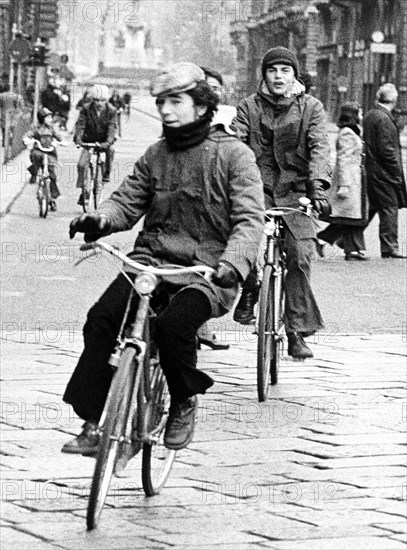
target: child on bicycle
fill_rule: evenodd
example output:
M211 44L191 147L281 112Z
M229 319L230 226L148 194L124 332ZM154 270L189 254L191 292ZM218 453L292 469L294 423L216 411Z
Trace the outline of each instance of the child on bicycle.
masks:
M62 142L62 137L53 129L53 116L51 111L46 108L41 108L37 113L37 118L38 124L34 125L23 137L23 143L27 146L33 143L33 146L30 152L30 159L32 164L28 169L31 175L30 183L35 183L38 170L42 166L44 154L48 154L48 168L50 179L50 185L51 199L50 208L54 211L57 209L56 200L61 194L57 185L56 167L57 163L57 153L54 141ZM53 147L53 151L48 153L41 151L35 139L39 142L43 148L49 148Z

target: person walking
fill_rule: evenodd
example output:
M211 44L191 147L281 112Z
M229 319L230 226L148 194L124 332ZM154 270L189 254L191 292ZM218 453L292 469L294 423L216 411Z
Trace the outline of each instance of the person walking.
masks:
M400 259L407 257L399 251L398 236L398 209L407 208L407 197L405 177L403 170L399 131L392 113L397 103L398 95L396 87L389 82L380 87L376 95L377 105L366 114L363 121L363 132L366 150L365 163L369 204L369 223L378 212L380 222L379 229L380 250L382 258L389 258Z
M327 195L331 206L331 215L323 221L330 221L330 225L317 234L319 239L332 245L336 243L340 247L344 249L345 255L345 260L350 261L354 260L361 261L368 259L365 253L366 247L363 232L368 220L368 211L366 181L363 165L363 143L361 137L361 129L360 106L356 103L349 102L341 106L338 122L339 131L336 143L337 156L332 181L332 185Z
M329 141L327 133L325 112L320 101L304 93L304 87L298 82L299 66L297 57L293 52L283 47L275 47L266 52L262 61L262 80L256 93L241 101L237 108L237 115L232 124L237 136L254 151L264 187L266 207L279 206L298 208L300 198L306 196L310 198L316 212L330 214L326 191L330 185L331 174ZM305 343L304 337L311 335L323 326L322 318L311 287L311 260L314 254L316 235L313 220L298 211L285 217L285 234L284 245L287 257L285 321L288 343L288 355L301 359L314 356L311 350ZM244 283L241 297L234 313L234 320L242 324L249 324L255 319L254 306L258 299L259 289L256 273L252 272Z

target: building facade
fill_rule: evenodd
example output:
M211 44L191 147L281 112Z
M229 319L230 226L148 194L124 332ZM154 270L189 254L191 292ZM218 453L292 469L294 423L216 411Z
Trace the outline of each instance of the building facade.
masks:
M313 77L315 85L312 93L321 99L332 118L336 117L341 104L346 101L358 101L365 112L373 105L376 91L383 82L392 82L398 87L400 94L399 107L407 110L407 0L251 0L249 9L241 12L242 17L232 26L231 38L238 51L239 77L238 85L242 94L252 93L256 88L260 74L259 67L262 56L268 48L281 45L294 50L299 58L301 75L307 73Z

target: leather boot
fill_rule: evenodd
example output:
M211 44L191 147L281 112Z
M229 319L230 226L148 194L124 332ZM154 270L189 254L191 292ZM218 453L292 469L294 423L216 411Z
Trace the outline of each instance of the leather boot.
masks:
M251 324L255 320L254 307L258 300L259 296L259 290L260 288L259 285L253 289L243 289L240 299L234 311L233 320L239 323L244 325Z
M303 359L308 358L312 358L313 354L310 348L306 344L302 335L299 333L292 332L287 334L288 344L288 354L294 358Z

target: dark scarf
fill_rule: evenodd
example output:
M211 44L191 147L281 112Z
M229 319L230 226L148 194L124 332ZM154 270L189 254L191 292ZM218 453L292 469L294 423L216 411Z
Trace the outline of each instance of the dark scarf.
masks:
M202 117L192 122L179 127L173 127L163 124L163 135L171 150L183 150L193 146L197 145L206 139L209 134L211 120L206 114Z

